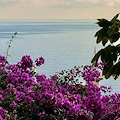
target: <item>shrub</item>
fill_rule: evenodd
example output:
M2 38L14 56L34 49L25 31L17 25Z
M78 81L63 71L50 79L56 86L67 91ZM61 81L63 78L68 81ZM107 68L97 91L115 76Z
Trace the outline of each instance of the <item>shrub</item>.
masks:
M100 73L95 69L91 66L85 66L81 71L79 67L75 67L71 70L68 70L66 75L59 73L48 78L44 75L38 75L40 74L33 75L33 71L30 70L31 67L33 67L33 62L30 57L27 55L22 57L21 61L16 64L12 65L8 65L6 60L4 56L0 56L0 60L2 60L0 67L0 119L3 120L40 120L81 120L79 119L86 120L94 120L98 119L105 120L109 119L110 120L116 119L119 115L120 111L120 94L106 95L102 96L101 91L106 91L110 89L104 86L98 87L92 83L95 79L99 77ZM76 79L80 77L80 76L86 81L86 85L82 85L81 83L77 82L71 82ZM44 63L44 59L40 56L35 62L38 67Z

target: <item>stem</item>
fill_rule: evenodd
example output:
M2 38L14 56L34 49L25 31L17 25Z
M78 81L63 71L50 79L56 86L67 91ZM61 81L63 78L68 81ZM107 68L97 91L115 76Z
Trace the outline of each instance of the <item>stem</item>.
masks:
M13 41L13 39L17 33L16 31L13 36L12 37L12 38L9 43L6 54L6 61L9 55L9 49L11 45L11 44Z
M8 55L9 50L12 40L13 39L11 39L8 46L6 54L6 61L7 59L7 58L9 54Z

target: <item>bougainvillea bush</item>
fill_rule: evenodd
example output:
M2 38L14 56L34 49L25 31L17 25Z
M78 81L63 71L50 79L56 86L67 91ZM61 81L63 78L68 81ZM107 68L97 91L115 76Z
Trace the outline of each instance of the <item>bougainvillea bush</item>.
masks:
M0 120L117 120L119 116L120 110L120 94L117 93L112 95L101 95L101 91L105 92L110 90L110 87L108 88L104 86L99 87L91 82L94 81L100 76L100 72L91 66L85 66L82 70L78 67L74 67L73 69L67 71L63 71L54 75L49 78L42 74L40 75L35 73L31 69L34 65L39 66L43 65L45 60L41 57L36 59L34 63L30 57L27 55L22 57L21 61L16 64L12 65L8 63L4 56L0 56ZM80 77L86 81L86 85L82 85L78 80ZM100 69L103 64L99 64Z

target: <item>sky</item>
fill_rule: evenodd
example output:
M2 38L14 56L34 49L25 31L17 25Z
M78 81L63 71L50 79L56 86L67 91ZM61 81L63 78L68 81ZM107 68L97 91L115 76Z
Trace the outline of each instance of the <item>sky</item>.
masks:
M120 0L0 0L0 19L94 19L103 18L110 19L115 15L120 12Z

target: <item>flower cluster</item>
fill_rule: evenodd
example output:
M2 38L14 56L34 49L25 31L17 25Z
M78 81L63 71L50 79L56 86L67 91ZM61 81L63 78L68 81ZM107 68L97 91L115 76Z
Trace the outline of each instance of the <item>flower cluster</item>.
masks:
M98 62L100 63L97 63L96 67L97 67L102 70L103 70L104 64L103 62Z
M3 75L5 72L5 65L8 63L4 56L1 56L0 54L0 75Z
M82 69L84 69L83 74L82 72L83 77L86 82L95 81L98 77L99 79L100 73L97 69L92 67L93 66L86 66Z
M117 119L120 113L120 94L106 95L101 95L101 91L104 87L99 88L90 81L92 81L99 77L100 73L95 69L93 69L89 66L85 66L82 73L79 68L75 67L69 71L63 71L58 75L54 75L49 78L42 74L42 75L37 74L33 77L29 68L33 67L33 62L29 56L23 56L20 62L16 64L12 65L4 65L3 67L5 71L2 77L3 73L0 74L0 120L15 120L19 119L30 120L96 120L96 119L100 120L104 120L108 119L113 120ZM77 82L77 77L82 75L83 79L86 80L87 84L83 85ZM44 59L41 57L35 61L37 66L44 64ZM76 85L74 81L74 80L76 78ZM66 75L63 74L66 72Z
M40 66L40 65L44 64L45 61L43 57L40 57L35 60L36 64L36 66Z
M1 56L0 54L0 66L5 65L3 64L7 63L7 61L4 56Z
M20 67L25 70L28 68L34 67L33 66L33 62L30 57L31 56L25 55L27 56L23 56L21 60L22 61L18 63L19 67Z

